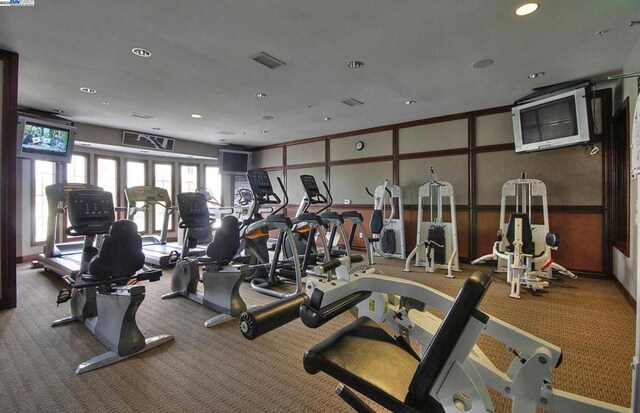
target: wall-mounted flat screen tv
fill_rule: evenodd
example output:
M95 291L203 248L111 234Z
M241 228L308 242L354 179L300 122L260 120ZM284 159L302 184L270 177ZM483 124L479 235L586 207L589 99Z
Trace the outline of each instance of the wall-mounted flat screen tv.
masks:
M51 161L68 163L71 159L76 133L76 128L67 124L57 123L51 121L21 116L18 119L18 134L17 157L25 159L47 160Z
M529 152L545 150L588 143L592 140L592 118L591 107L589 98L590 88L582 87L577 89L549 96L542 96L532 101L512 107L512 115L516 152Z
M251 167L251 162L252 154L251 152L228 150L219 150L218 161L221 174L242 174L247 172Z

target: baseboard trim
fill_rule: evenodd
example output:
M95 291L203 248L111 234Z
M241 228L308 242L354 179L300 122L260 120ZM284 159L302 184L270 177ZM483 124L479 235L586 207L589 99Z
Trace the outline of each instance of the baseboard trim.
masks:
M20 264L30 262L37 259L38 255L39 254L31 254L33 255L21 256L17 257L17 263Z
M614 276L610 278L612 278L616 286L622 294L625 299L635 312L636 312L637 308L637 303L635 299L633 297L621 283L617 277Z

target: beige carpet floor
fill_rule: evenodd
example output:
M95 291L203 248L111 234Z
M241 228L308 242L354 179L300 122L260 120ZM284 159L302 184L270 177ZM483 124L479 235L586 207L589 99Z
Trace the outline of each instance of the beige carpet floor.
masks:
M214 313L184 297L161 301L160 295L169 290L170 271L159 282L147 283L146 299L138 311L138 324L147 336L168 332L176 338L173 342L111 366L79 376L74 374L76 365L104 351L104 347L79 323L53 328L50 321L68 315L68 303L56 308L55 300L58 290L65 285L54 275L22 265L18 275L18 308L0 312L0 412L344 412L350 411L333 392L336 382L322 374L311 376L304 372L301 360L305 350L353 319L346 313L320 329L310 330L297 321L254 341L247 341L240 335L236 322L207 330L202 324ZM525 294L521 300L508 299L508 285L496 277L480 309L562 347L565 360L553 377L557 388L628 407L630 400L631 374L629 366L634 350L635 315L612 281L589 279L568 280L553 286L540 296ZM386 274L408 278L431 286L449 294L455 294L472 267L453 280L445 279L442 274L425 274L419 269L407 274L401 272L401 262L384 260L379 266ZM507 349L486 337L481 339L480 345L498 366L504 368L508 359ZM272 299L252 291L245 284L241 292L248 303L266 303ZM495 396L496 412L509 412L509 401Z

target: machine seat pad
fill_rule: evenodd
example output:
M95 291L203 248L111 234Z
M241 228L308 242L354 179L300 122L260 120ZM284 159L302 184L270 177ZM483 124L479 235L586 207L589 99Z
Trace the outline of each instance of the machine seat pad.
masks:
M345 211L341 213L341 216L344 218L358 218L363 221L363 216L357 211Z
M236 254L240 247L239 222L235 216L231 215L228 215L222 218L220 227L215 232L213 240L208 244L206 254L210 258L217 261L230 261Z
M291 227L292 225L290 218L287 217L283 214L274 214L266 217L264 220L267 223L284 223Z
M338 221L342 223L344 222L344 218L339 214L335 212L325 212L320 214L320 217L324 220L333 220Z
M145 257L142 251L142 239L138 232L137 226L133 221L127 220L121 220L113 223L109 231L109 234L104 236L103 242L99 252L90 263L89 268L89 273L95 278L101 280L111 278L119 278L133 275L144 266Z
M420 363L419 357L409 348L398 342L376 323L367 317L360 317L350 325L338 331L328 338L307 351L304 356L304 368L308 373L313 374L323 371L341 382L393 411L403 411L406 407L403 402L408 393L409 387Z

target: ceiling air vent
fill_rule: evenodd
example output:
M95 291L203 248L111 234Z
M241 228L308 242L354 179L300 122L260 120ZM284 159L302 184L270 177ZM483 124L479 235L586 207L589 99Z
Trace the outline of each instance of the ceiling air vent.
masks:
M271 69L274 69L278 67L286 65L286 63L270 55L263 51L254 56L251 57L252 60L265 66Z
M360 105L363 105L363 102L353 98L350 98L341 102L352 107Z
M218 131L217 133L221 135L234 135L235 133L227 131Z
M151 115L150 115L133 112L129 114L131 115L129 116L145 119L151 119L155 117Z

